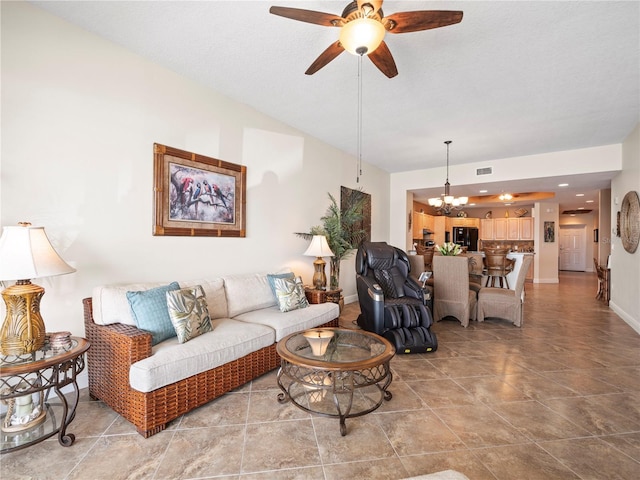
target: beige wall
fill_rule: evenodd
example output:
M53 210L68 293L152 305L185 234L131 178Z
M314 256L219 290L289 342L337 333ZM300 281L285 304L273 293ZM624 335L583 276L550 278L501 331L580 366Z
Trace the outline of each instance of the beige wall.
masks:
M611 296L610 307L637 331L640 333L640 298L638 294L640 283L640 247L633 253L629 253L623 248L620 237L612 235L611 252ZM621 209L622 200L627 192L632 191L640 194L640 125L639 123L624 141L622 150L623 170L612 181L611 195L612 199L611 208L612 229L615 228L616 213Z
M321 142L68 23L24 2L2 2L1 46L2 50L2 120L0 224L12 226L23 219L44 227L61 255L78 269L77 273L40 281L47 291L40 306L48 331L67 330L78 336L84 334L81 299L91 295L93 287L105 283L157 280L166 281L292 268L309 284L313 275L312 258L302 256L308 242L292 234L318 224L328 205L328 191L339 199L341 185L363 189L372 195L372 236L385 241L389 230L389 174L365 164L360 184L355 183L355 159ZM152 237L153 183L153 142L160 143L247 166L247 238L216 238ZM343 262L340 281L348 300L356 299L354 257Z

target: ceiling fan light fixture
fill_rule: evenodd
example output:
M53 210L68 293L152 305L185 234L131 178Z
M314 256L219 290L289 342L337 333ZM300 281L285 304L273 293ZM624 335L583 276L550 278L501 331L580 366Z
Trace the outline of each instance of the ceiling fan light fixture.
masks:
M354 55L367 55L375 51L382 42L386 32L382 23L374 19L364 17L356 19L349 22L342 27L339 40L345 50Z

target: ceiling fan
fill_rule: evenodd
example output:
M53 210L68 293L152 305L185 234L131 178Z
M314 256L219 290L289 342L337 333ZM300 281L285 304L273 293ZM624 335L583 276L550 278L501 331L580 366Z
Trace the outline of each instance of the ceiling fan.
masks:
M367 55L378 69L389 78L395 77L398 73L392 54L383 39L386 32L397 34L433 29L459 23L462 19L463 11L443 11L439 10L398 12L385 17L381 8L383 0L359 0L348 3L341 16L328 13L296 8L272 6L269 13L296 20L325 26L341 28L340 38L326 49L311 65L305 73L311 76L346 50L355 55Z

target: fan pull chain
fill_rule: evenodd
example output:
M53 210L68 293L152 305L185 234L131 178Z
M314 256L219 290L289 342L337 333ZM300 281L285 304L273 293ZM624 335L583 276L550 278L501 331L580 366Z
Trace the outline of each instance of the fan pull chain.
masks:
M357 125L357 172L356 183L359 183L360 176L362 176L362 59L363 55L359 55L358 60L358 102Z

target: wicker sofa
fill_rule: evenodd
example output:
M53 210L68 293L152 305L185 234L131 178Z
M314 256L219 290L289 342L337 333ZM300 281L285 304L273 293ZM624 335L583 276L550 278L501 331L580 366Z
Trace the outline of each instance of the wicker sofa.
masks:
M86 337L92 343L87 355L90 398L101 400L133 424L139 433L146 438L165 429L168 422L210 401L279 366L280 360L275 349L277 341L293 332L320 326L338 326L339 306L333 303L314 304L309 307L282 313L265 274L247 274L183 282L178 282L182 288L201 284L205 292L213 330L185 343L179 343L175 337L152 346L152 334L136 327L126 297L126 292L146 290L162 285L158 283L101 286L94 289L92 297L83 299Z

